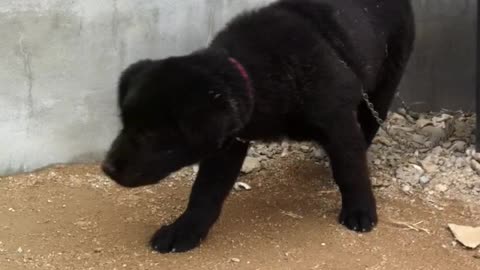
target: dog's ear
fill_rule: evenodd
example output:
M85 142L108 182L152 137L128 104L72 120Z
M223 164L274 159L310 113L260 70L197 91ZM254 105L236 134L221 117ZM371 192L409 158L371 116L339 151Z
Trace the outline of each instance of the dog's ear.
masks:
M135 63L131 65L122 73L119 81L118 90L118 100L119 106L123 106L122 105L133 82L137 79L138 79L138 75L150 65L153 61L151 60L142 60L140 61Z

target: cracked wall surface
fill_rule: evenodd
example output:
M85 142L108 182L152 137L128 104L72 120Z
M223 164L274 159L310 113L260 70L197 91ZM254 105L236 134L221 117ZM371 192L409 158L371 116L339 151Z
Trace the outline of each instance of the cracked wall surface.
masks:
M119 73L131 62L147 57L156 58L187 53L206 45L213 35L228 19L241 10L260 5L270 1L204 0L187 1L165 0L148 1L138 0L41 0L1 0L0 5L0 53L1 57L0 63L0 175L32 170L56 163L95 161L101 158L118 128L115 89Z
M115 87L120 72L130 63L143 58L156 58L187 53L206 45L218 29L233 16L243 10L263 5L274 0L157 0L153 1L135 0L21 0L1 0L0 5L0 123L0 175L33 170L52 164L61 163L96 161L103 156L118 128L115 100ZM443 89L444 96L455 89L457 96L456 101L459 106L468 102L473 98L469 95L474 83L474 68L475 0L415 0L415 5L419 21L419 40L417 51L402 88L409 101L427 102L433 100L442 105L442 96L435 93L434 88Z

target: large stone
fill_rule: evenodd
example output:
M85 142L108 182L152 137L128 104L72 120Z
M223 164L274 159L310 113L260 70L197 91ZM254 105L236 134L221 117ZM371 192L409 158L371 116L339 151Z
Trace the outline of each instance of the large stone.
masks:
M261 169L261 163L259 158L249 157L247 157L244 162L243 166L242 167L242 173L248 174L259 170Z

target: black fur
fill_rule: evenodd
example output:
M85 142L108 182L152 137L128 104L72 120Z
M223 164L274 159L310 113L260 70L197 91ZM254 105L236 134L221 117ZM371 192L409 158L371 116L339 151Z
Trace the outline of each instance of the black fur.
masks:
M254 140L279 140L286 137L293 140L317 142L325 148L331 160L333 174L342 194L342 209L338 220L348 228L357 231L370 231L377 222L376 205L369 178L366 157L366 151L379 127L363 102L361 96L361 88L368 92L381 117L385 118L411 52L414 39L414 23L409 0L282 0L261 9L239 16L217 35L209 47L186 56L157 60L147 60L132 65L122 75L119 86L119 101L123 129L113 144L102 169L121 186L134 187L156 183L171 173L194 163L200 163L200 169L192 191L187 210L171 225L162 227L155 235L151 242L154 249L160 252L181 252L196 248L220 215L223 203L238 175L249 146L248 142ZM236 59L247 69L254 92L253 97L249 95L246 81L237 67L229 61L230 56Z

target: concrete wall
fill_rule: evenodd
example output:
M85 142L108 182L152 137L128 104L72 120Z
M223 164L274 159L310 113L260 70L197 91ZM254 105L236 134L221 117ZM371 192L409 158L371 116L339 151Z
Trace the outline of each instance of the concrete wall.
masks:
M264 4L273 0L157 0L153 1L137 0L1 0L0 5L0 110L0 175L36 169L50 164L99 160L109 145L118 127L115 103L115 87L120 71L132 62L145 57L159 58L169 55L183 54L206 45L214 33L235 14L244 9ZM418 14L419 28L419 40L416 53L401 90L410 101L426 102L434 107L450 104L454 107L471 105L474 85L474 68L475 0L413 0ZM452 103L445 103L445 95L454 94L455 98L448 98Z
M417 29L417 39L415 52L400 90L403 96L407 99L414 109L420 110L461 109L468 111L475 111L476 65L476 44L477 0L412 0L416 15Z
M120 71L130 63L139 59L149 57L154 58L186 53L205 45L219 27L240 10L261 4L267 1L255 0L191 0L187 1L171 0L146 1L142 0L21 0L1 0L0 5L0 79L0 174L28 171L54 163L90 161L101 157L117 129L115 87Z

